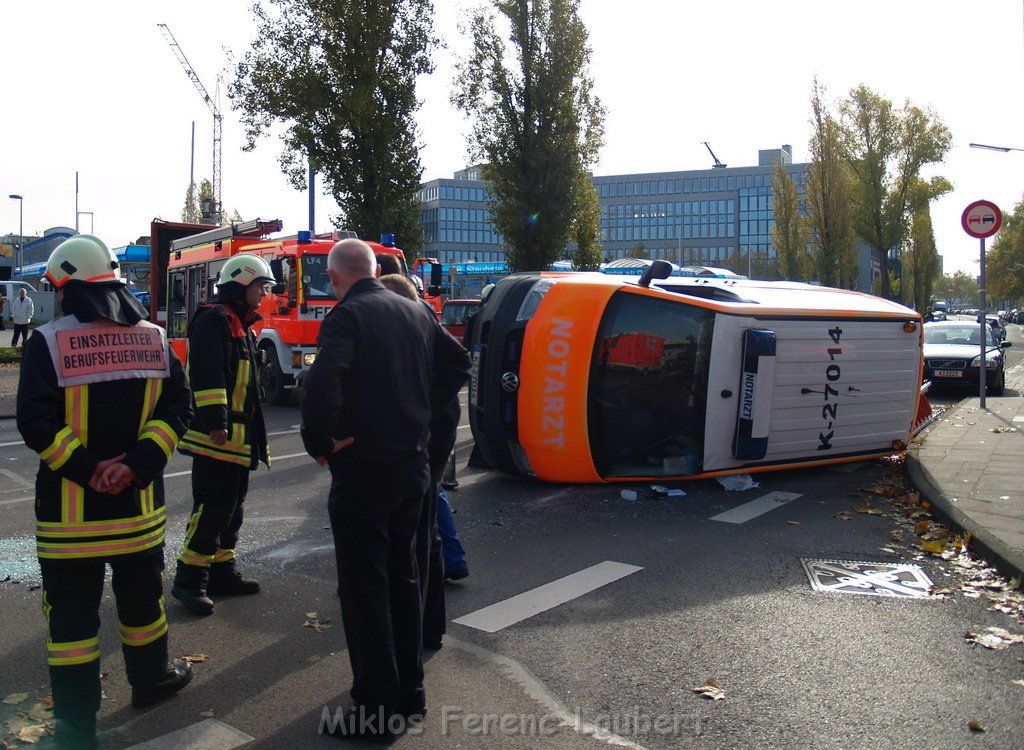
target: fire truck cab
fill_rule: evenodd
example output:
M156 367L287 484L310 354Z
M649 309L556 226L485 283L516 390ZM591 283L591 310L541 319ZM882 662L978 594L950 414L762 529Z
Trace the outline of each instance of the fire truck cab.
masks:
M175 240L171 243L167 268L167 325L168 337L178 356L185 362L188 323L197 308L213 297L220 269L230 256L243 252L259 255L270 264L278 283L264 299L258 311L262 318L252 329L266 358L261 379L265 400L271 403L287 403L295 387L301 387L303 378L315 359L320 323L336 302L327 272L327 255L336 241L356 234L344 232L313 236L308 232L269 240L266 236L281 229L281 222L254 220L211 230ZM395 255L406 270L405 257L400 249L368 241L374 252Z

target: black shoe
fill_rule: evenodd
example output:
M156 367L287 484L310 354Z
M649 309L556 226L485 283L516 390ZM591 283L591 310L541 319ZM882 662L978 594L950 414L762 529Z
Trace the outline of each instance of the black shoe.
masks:
M461 580L469 576L468 566L449 570L445 570L445 580Z
M396 735L386 726L391 716L383 716L378 712L367 718L368 707L355 704L343 713L340 721L331 731L325 732L338 739L364 741L384 745L391 744L396 739ZM377 726L383 718L385 727Z
M187 611L191 614L199 616L206 616L212 614L214 610L214 603L207 595L205 590L197 588L187 588L181 585L175 584L172 588L171 592L173 597L179 600Z
M426 716L427 710L424 691L421 689L412 694L400 699L395 714L404 717L406 723L413 723L422 722Z
M179 659L169 666L163 678L157 683L146 686L132 686L132 706L136 708L144 708L154 704L172 695L187 685L193 677L193 671L190 663L184 659Z
M95 750L98 746L96 735L96 717L78 720L57 719L53 741L53 746L62 750Z
M178 561L171 592L172 596L180 601L189 613L198 616L206 616L212 614L214 610L214 603L207 595L207 583L209 576L209 569L190 565Z
M210 567L209 582L206 589L207 593L213 595L250 595L259 593L261 587L257 581L244 579L237 569L233 560L226 563L215 563Z

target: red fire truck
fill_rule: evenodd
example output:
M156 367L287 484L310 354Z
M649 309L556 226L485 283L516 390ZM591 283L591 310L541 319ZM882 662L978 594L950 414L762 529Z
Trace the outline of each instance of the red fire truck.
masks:
M177 227L179 234L187 229L182 225L154 224L151 237L154 278L161 278L166 273L166 285L153 296L152 320L161 320L158 310L161 300L166 300L166 325L169 339L180 359L185 360L187 325L195 310L213 296L220 267L231 256L241 252L258 254L268 262L279 282L264 299L258 311L264 320L253 327L259 346L268 355L262 383L266 400L272 403L286 403L316 357L316 345L320 323L335 302L327 271L327 254L336 241L355 233L343 232L312 236L307 232L268 240L267 235L281 230L280 220L262 221L258 219L186 235L170 241L161 270L159 231ZM368 241L374 252L395 255L405 272L407 268L403 252L396 247Z

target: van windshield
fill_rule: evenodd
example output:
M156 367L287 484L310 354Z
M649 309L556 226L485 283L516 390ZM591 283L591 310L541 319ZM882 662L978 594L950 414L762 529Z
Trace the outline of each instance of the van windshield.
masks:
M302 256L302 275L304 298L312 300L323 300L334 299L333 291L327 271L327 254L307 254Z
M693 305L620 291L613 296L603 317L596 340L590 375L588 418L591 448L597 471L605 477L650 476L694 474L702 470L709 365L714 312Z

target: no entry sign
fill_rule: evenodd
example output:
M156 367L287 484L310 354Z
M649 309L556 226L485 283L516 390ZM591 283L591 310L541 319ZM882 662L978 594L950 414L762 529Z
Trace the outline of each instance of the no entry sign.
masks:
M966 233L975 238L988 238L997 232L1001 225L1002 217L1000 209L992 202L985 200L978 200L967 206L962 215L962 226Z

